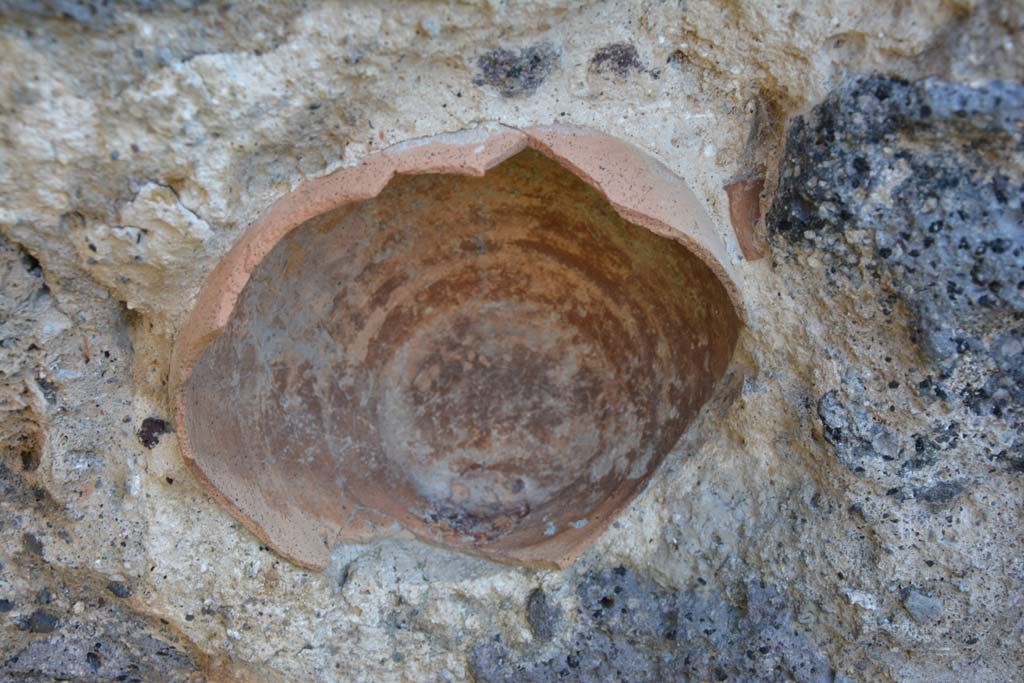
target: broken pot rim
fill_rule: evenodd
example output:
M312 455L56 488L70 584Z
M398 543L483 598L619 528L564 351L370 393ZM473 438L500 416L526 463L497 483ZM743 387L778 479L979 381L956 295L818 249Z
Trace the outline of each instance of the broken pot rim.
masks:
M387 517L384 513L357 505L345 525L322 539L323 547L313 559L287 551L261 525L217 488L197 462L188 436L184 388L197 360L227 325L237 301L254 270L283 238L312 218L341 207L377 197L396 175L439 174L479 176L526 149L533 149L562 166L597 191L623 219L681 244L700 259L723 285L741 326L748 321L737 277L722 238L707 213L683 179L645 151L629 143L593 129L560 123L521 129L494 122L473 128L400 142L324 176L302 181L297 187L274 202L218 262L205 281L191 313L173 345L169 382L178 447L186 466L212 496L258 538L290 562L308 569L322 569L329 560L330 548L356 520ZM618 500L606 513L579 529L562 529L553 537L511 552L502 553L457 549L492 560L542 568L564 568L573 563L643 489ZM394 524L370 534L363 541L394 535ZM554 559L544 559L548 546L567 548ZM406 530L419 540L443 546L437 541ZM625 164L628 173L614 163Z

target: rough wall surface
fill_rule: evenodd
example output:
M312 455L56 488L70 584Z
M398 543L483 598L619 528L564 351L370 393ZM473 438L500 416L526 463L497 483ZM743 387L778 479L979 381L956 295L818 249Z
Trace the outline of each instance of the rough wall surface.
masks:
M1024 10L1019 2L688 2L244 3L9 0L0 4L0 633L0 680L443 681L960 681L1019 681L1024 670L1024 414L1023 52L1019 49ZM643 147L687 179L722 231L745 284L751 316L726 386L735 400L712 407L616 524L571 568L560 572L505 567L405 540L338 547L325 573L302 572L266 550L205 494L178 459L165 388L171 345L207 273L252 221L302 179L320 176L392 143L491 121L520 126L564 121L595 127ZM744 261L730 227L726 183L764 174L768 259Z

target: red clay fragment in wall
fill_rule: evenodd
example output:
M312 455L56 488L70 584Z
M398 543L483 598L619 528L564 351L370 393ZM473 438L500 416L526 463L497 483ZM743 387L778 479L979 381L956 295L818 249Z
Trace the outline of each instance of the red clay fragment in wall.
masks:
M182 457L201 482L233 515L276 551L302 566L323 567L335 542L366 542L404 529L422 540L493 559L535 566L564 567L583 551L636 495L685 431L727 368L744 315L737 282L711 221L680 178L633 146L594 131L558 126L519 130L495 126L400 144L324 178L306 183L276 203L216 266L176 343L170 383Z
M730 217L737 240L745 259L749 261L756 261L768 255L769 251L767 243L757 230L757 221L761 218L760 201L760 194L764 186L764 177L757 177L740 179L727 184L725 188L729 201Z

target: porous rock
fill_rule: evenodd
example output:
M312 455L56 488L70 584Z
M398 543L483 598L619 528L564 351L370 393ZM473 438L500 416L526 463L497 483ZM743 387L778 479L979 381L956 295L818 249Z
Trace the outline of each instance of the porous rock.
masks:
M530 3L110 2L0 2L0 655L0 679L21 680L401 681L660 680L1006 681L1021 679L1020 502L1022 498L1020 231L1022 28L1020 1L821 2ZM561 122L587 126L636 145L685 178L708 213L748 294L750 317L718 400L712 400L636 499L573 565L558 572L500 565L405 538L333 546L324 572L304 570L280 559L210 498L178 456L178 434L152 427L175 419L167 394L172 347L211 269L272 203L301 184L356 165L383 147L492 122L521 129ZM748 262L731 232L727 184L762 174L771 256Z

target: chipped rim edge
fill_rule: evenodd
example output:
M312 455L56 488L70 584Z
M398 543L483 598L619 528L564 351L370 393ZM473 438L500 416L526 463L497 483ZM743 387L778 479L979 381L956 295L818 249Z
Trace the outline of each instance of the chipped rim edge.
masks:
M400 142L322 177L305 180L270 206L237 240L205 279L191 313L174 341L169 374L169 388L179 451L189 471L200 481L205 491L258 538L286 560L305 569L322 570L328 564L332 545L344 541L345 530L359 521L389 516L351 501L353 512L342 526L333 530L321 524L323 551L314 557L290 553L247 513L219 490L196 460L187 432L184 388L197 360L227 325L235 305L252 272L283 238L312 218L345 205L368 200L379 195L396 174L447 174L483 176L487 171L527 148L540 152L590 185L626 220L679 243L697 256L724 286L742 327L749 321L738 278L728 258L725 242L714 226L710 217L684 180L649 153L619 138L585 127L559 124L521 129L498 123L486 123L474 128ZM535 568L563 569L572 564L639 494L639 490L622 497L607 513L571 534L564 531L549 539L509 552L488 552L459 548L450 550ZM610 153L633 163L636 175L628 177L599 163ZM351 542L367 542L396 534L388 527ZM558 543L568 547L554 559L543 559L547 547ZM693 222L692 227L673 223L674 212L683 210ZM592 159L578 150L581 142L597 147ZM678 200L666 206L658 205L659 190ZM424 542L440 544L403 527L403 531ZM645 190L638 201L629 201L626 196L637 189ZM635 188L638 179L648 186Z

